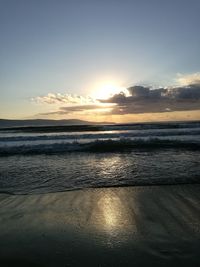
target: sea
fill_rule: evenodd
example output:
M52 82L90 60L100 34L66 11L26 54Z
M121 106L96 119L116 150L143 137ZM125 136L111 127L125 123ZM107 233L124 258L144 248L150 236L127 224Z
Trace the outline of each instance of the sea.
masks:
M194 121L190 122L171 122L149 123L90 125L54 126L23 127L5 128L0 128L0 192L12 194L38 194L71 190L94 187L102 187L127 186L196 183L200 183L200 121Z

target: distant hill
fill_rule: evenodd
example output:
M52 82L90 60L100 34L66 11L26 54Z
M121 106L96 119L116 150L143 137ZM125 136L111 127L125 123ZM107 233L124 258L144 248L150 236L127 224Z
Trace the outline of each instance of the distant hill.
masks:
M90 125L105 124L109 124L111 123L100 122L102 123L96 122L92 122L75 119L63 120L52 120L40 119L22 120L16 120L0 119L0 128L20 127L41 126L60 126L79 125Z

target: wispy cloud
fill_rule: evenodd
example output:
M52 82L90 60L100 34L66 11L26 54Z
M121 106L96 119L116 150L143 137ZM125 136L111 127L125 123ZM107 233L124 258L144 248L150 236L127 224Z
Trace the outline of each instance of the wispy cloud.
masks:
M180 74L180 72L177 76L177 82L182 86L190 85L195 84L199 84L200 86L200 72L195 72L197 73L189 74Z
M101 111L105 112L109 112L111 108L111 105L81 105L78 105L74 106L60 107L59 110L53 111L51 112L41 113L38 115L45 115L43 116L52 115L63 115L75 113L79 112L83 112L87 111L94 112L98 111L101 112Z
M95 103L95 100L92 98L88 96L89 97L85 97L78 95L68 94L52 93L48 93L48 94L44 96L40 96L30 99L33 101L37 103L50 104L84 104Z

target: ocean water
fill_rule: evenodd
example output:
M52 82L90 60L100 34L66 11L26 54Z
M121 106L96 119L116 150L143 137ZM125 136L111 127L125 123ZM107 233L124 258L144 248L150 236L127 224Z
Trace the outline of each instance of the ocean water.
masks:
M174 123L152 123L121 125L82 126L44 127L28 127L20 128L0 129L0 191L15 194L29 194L64 191L90 187L122 186L133 185L166 184L191 183L199 183L200 179L200 122L178 122Z

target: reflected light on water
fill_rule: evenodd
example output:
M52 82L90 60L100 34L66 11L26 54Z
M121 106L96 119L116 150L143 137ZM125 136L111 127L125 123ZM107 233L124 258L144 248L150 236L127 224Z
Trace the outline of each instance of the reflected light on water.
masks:
M104 226L109 229L112 228L117 227L118 223L120 219L119 202L119 200L115 198L114 200L111 196L106 196L100 200L100 205L102 210L104 221Z
M114 194L115 193L111 191L110 193L102 194L98 202L98 217L100 217L101 218L98 225L100 229L99 230L107 231L108 233L112 235L120 232L127 231L127 228L132 227L132 231L135 224L135 223L127 206L118 195Z
M122 160L120 155L112 155L112 157L108 158L107 156L106 158L101 160L98 165L97 167L102 180L103 180L105 176L108 182L110 178L115 179L117 176L118 178L118 172L116 170L124 171L120 168L122 168L121 164L120 164ZM114 180L112 180L112 184L114 184ZM116 196L115 197L116 199Z

